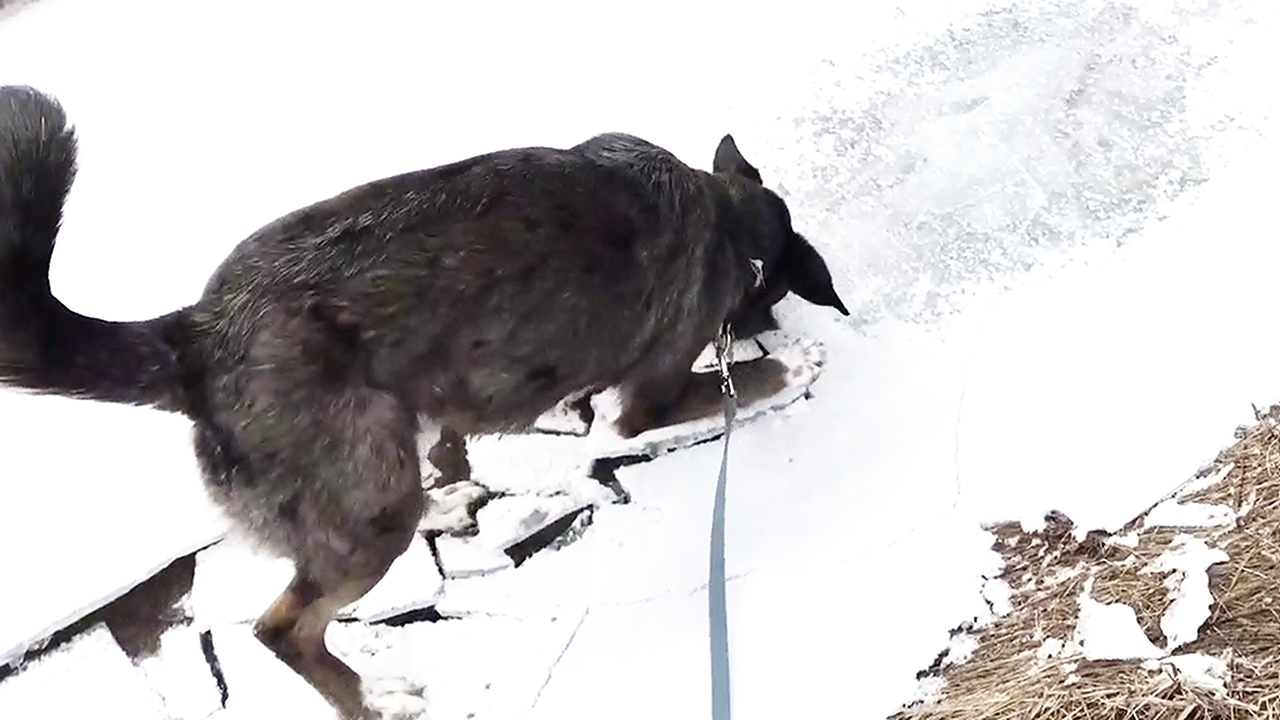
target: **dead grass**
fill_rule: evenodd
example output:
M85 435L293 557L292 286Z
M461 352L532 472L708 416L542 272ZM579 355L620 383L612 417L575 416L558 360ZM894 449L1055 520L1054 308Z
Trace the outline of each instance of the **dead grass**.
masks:
M930 700L914 704L895 715L895 720L1070 719L1198 720L1212 718L1280 718L1280 406L1274 406L1252 426L1237 429L1237 441L1169 500L1179 503L1207 503L1230 507L1237 515L1236 523L1215 527L1146 527L1147 510L1114 535L1094 530L1079 541L1068 518L1052 512L1041 531L1027 533L1015 522L989 528L1006 565L1001 577L1010 586L1010 612L976 627L962 626L978 643L971 656L952 663L945 651L921 678L941 685ZM1136 660L1089 661L1079 652L1054 653L1045 641L1069 643L1075 635L1080 594L1091 580L1090 598L1101 603L1123 603L1132 607L1145 634L1160 649L1167 643L1159 622L1171 604L1166 572L1152 572L1152 565L1181 535L1200 538L1210 547L1226 551L1229 561L1209 567L1210 615L1193 642L1174 650L1175 654L1199 653L1225 661L1229 674L1222 692L1194 682L1167 663Z

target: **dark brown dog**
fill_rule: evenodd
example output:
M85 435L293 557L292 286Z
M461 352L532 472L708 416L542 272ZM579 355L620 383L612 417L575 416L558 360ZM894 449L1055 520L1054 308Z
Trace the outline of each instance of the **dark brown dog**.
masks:
M692 169L664 150L630 135L605 134L569 149L529 148L502 151L369 183L275 220L242 242L214 273L198 303L156 319L113 323L77 314L52 297L48 268L76 161L74 135L56 101L28 87L0 87L0 380L28 390L161 408L192 418L196 450L210 496L258 540L296 563L295 580L256 624L257 636L349 718L377 717L356 673L326 650L323 634L336 612L370 590L408 545L424 509L417 439L446 426L463 435L520 430L567 396L617 386L626 400L616 428L625 437L693 415L719 392L715 377L694 380L689 368L723 323L757 314L788 292L846 313L820 256L792 227L788 210L725 136L716 153L712 173ZM736 383L747 400L781 387L785 366L767 359L738 367Z

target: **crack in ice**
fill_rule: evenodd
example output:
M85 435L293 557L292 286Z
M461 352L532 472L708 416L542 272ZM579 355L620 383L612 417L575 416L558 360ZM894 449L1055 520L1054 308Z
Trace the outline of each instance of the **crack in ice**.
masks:
M536 708L544 691L549 685L556 669L567 652L575 640L589 613L591 608L587 607L583 611L576 625L559 653L547 671L546 677L535 695L530 710Z

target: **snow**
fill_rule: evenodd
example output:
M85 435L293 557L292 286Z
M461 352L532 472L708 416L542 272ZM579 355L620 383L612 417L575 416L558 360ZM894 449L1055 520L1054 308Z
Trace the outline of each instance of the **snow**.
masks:
M1192 494L1223 481L1234 467L1234 463L1227 463L1213 472L1205 472L1202 477L1193 477L1147 511L1142 518L1141 524L1145 528L1165 527L1182 528L1205 528L1234 527L1246 508L1239 512L1225 505L1210 503L1189 502L1185 499Z
M200 645L199 630L194 627L178 627L162 636L159 652L155 656L142 660L138 665L147 685L163 705L164 716L175 718L202 718L210 716L221 708L221 695L218 687L211 675Z
M953 637L947 647L947 654L944 664L958 664L967 661L979 647L979 641L973 635L966 632L960 632Z
M161 700L134 667L103 625L96 625L70 643L40 658L28 671L6 679L0 697L0 717L52 716L65 717L93 717L101 715L103 708L108 706L122 717L147 718L160 717Z
M1176 669L1178 678L1192 685L1221 694L1226 692L1225 686L1230 674L1227 663L1222 659L1198 653L1191 653L1171 656L1161 662Z
M988 613L983 582L1000 568L981 523L1062 511L1082 529L1120 527L1230 442L1230 430L1280 395L1280 382L1257 361L1280 351L1269 313L1280 246L1272 220L1276 133L1277 6L1265 0L1061 0L1056 3L916 0L862 3L852 19L805 0L776 8L712 2L606 6L384 2L175 4L156 0L43 0L0 19L0 81L32 84L59 95L82 136L82 166L53 263L52 288L70 308L112 320L153 316L190 301L236 241L278 214L372 178L516 144L568 145L605 129L638 133L703 168L724 131L788 199L797 225L827 257L853 319L787 299L780 313L784 328L822 340L825 362L812 396L733 432L725 544L735 717L886 715L913 697L916 681L960 621ZM711 443L617 471L633 502L621 506L580 471L600 438L486 438L471 450L477 480L510 494L513 513L488 512L474 542L441 541L446 570L437 623L335 627L330 641L366 675L424 683L431 718L697 717L709 710L705 549L720 449ZM202 498L183 420L147 410L0 392L7 500L0 507L0 593L0 652L5 658L224 531L224 523ZM0 683L0 717L39 715L54 696L60 717L106 709L139 718L161 717L153 687L176 717L208 718L212 680L189 653L192 632L209 627L231 692L218 718L328 717L323 703L252 638L248 623L287 579L287 569L230 542L199 556L191 626L167 634L161 671L135 672L98 630ZM600 503L578 541L514 567L497 549L532 512L552 516L577 503ZM417 551L357 614L377 618L442 592L431 560ZM1103 630L1132 634L1119 609L1090 608Z
M1165 552L1152 565L1151 572L1171 573L1165 582L1170 592L1171 604L1162 616L1160 622L1161 629L1167 640L1165 650L1171 652L1195 640L1203 623L1209 618L1212 600L1209 584L1208 568L1214 564L1227 562L1229 558L1225 551L1218 548L1210 548L1203 539L1188 535L1178 535Z
M1171 496L1181 498L1221 483L1235 467L1235 462L1228 462L1210 472L1202 471L1178 488Z
M1080 649L1087 660L1119 660L1159 658L1165 654L1149 640L1138 623L1136 613L1132 607L1123 603L1101 603L1092 599L1091 594L1093 582L1091 578L1086 584L1078 599L1078 616L1072 644Z
M1205 528L1234 526L1237 519L1235 511L1228 506L1209 503L1186 503L1169 500L1156 505L1143 519L1143 527L1149 528L1158 527L1180 527L1185 528L1198 527Z
M1012 612L1013 608L1011 603L1012 589L1006 580L995 578L984 583L982 590L982 596L989 605L991 614L995 617L1002 617Z

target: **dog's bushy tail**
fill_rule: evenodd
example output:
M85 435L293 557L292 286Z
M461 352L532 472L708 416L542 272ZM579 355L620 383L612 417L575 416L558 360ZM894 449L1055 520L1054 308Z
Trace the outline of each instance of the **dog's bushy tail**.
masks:
M175 409L180 376L168 338L181 314L140 322L111 322L85 317L68 309L52 295L49 280L50 261L62 218L63 206L76 173L76 138L58 101L26 86L0 86L0 383L42 393Z

